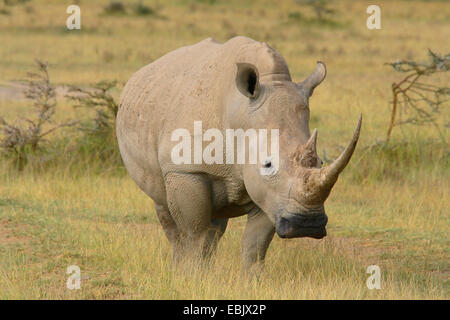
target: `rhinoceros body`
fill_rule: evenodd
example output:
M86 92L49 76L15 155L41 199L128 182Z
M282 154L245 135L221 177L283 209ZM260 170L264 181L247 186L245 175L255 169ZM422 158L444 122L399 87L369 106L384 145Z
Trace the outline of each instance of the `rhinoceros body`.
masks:
M324 169L315 149L317 130L311 135L309 129L309 97L315 88L325 77L325 66L321 63L312 75L299 84L292 82L288 67L282 55L266 44L244 37L237 37L222 44L210 39L172 51L136 72L127 83L121 95L117 121L117 137L122 158L131 177L146 194L153 199L158 217L177 257L197 252L206 258L212 253L225 230L229 218L247 214L248 220L242 244L243 259L246 267L263 261L267 248L275 233L282 237L308 237L320 238L326 235L325 228L327 220L323 204L338 176L351 157L359 135L361 120L348 147L334 163ZM180 163L173 160L174 139L172 134L181 128L190 131L194 142L194 123L201 123L202 132L213 127L224 134L227 129L276 129L279 133L279 158L276 172L271 175L261 175L261 167L271 167L270 159L262 163L207 163L191 157L191 163ZM201 148L208 143L203 140Z

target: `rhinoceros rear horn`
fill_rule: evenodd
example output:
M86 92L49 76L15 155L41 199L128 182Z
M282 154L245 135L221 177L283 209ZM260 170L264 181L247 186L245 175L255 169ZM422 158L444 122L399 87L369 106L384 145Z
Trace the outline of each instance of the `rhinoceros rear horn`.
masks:
M305 80L304 81L299 83L300 88L303 89L309 99L313 92L315 87L317 86L325 79L326 75L326 67L324 63L320 61L318 61L316 70Z
M254 65L247 63L237 63L236 85L240 92L251 99L255 99L258 97L260 90L259 79L259 75L258 71Z

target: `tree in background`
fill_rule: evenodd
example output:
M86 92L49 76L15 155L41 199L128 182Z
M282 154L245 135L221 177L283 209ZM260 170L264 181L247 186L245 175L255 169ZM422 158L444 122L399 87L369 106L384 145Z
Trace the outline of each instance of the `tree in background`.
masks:
M396 72L406 73L406 75L402 80L392 83L392 92L393 96L391 117L387 133L386 143L390 140L391 134L394 127L408 123L418 125L433 124L439 133L444 143L445 140L437 120L444 108L448 106L448 102L450 99L450 87L440 86L424 82L425 78L435 74L448 71L450 67L450 54L442 56L429 50L429 61L420 63L413 61L400 60L396 62L388 63Z

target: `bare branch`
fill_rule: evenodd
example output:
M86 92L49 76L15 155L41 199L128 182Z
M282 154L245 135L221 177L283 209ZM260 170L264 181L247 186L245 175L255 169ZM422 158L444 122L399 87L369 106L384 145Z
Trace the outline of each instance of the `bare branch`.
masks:
M441 114L441 110L444 106L444 103L450 100L445 97L450 96L450 88L435 85L417 81L424 76L429 76L437 73L446 72L450 69L450 54L442 56L429 50L428 52L430 59L429 63L402 60L387 64L393 67L396 71L408 74L399 82L392 84L392 90L393 96L392 105L391 120L388 128L386 141L389 141L393 127L399 125L408 123L417 125L421 125L432 122L437 129L441 137L443 137L442 133L436 120L438 115ZM408 110L415 112L409 116L407 120L400 120L396 121L395 119L403 114L408 112Z

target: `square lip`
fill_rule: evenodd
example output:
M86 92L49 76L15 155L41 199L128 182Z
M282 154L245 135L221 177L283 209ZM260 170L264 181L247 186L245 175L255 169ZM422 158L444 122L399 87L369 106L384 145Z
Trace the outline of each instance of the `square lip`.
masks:
M280 235L278 231L278 228L275 228L278 236L281 238L294 238L309 237L317 239L321 239L325 237L327 235L326 224L326 222L324 225L316 227L298 227L292 232L292 236Z
M326 226L328 222L328 217L325 212L324 210L323 213L319 214L313 214L311 215L305 214L298 212L299 213L286 212L287 215L281 215L277 217L276 218L276 224L277 226L279 222L283 220L290 222L290 218L294 219L300 217L307 220L309 219L313 220L314 219L322 219L323 224L319 224L316 226L310 226L304 227L300 225L299 224L298 228L308 229L318 229L322 227L326 227Z

